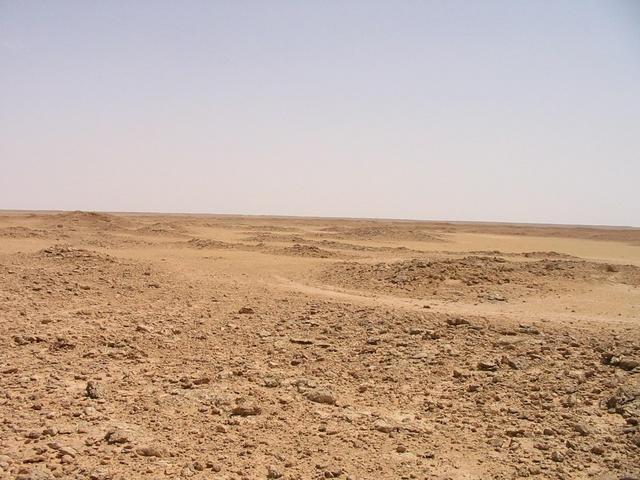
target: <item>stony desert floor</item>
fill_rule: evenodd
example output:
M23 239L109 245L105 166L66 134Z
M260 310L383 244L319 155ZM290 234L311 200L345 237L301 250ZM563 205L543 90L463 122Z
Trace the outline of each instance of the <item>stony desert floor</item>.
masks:
M638 479L640 471L640 230L513 225L252 217L0 212L0 479L139 479L183 478L208 479L508 479L522 477L562 479Z

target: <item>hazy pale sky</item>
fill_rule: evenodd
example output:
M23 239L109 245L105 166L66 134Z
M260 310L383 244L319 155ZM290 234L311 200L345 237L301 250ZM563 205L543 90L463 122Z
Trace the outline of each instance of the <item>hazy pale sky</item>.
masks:
M640 225L640 2L635 0L589 1L257 1L0 1L0 209L63 209L308 215Z

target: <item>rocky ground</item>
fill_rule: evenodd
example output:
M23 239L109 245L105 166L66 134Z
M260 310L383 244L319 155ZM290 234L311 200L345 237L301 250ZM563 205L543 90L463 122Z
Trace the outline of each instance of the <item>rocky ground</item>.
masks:
M332 284L394 294L424 297L434 296L455 300L463 298L484 301L505 301L509 298L523 298L531 295L552 294L574 285L583 286L595 283L614 283L640 286L640 268L633 265L616 265L573 259L544 258L526 261L521 258L509 259L503 255L481 256L475 255L451 258L445 255L432 257L374 264L351 262L340 263L327 268L320 276L321 280Z
M456 225L233 217L125 216L76 212L60 214L7 214L0 216L0 478L53 479L219 478L224 479L439 479L586 478L630 480L640 477L640 248L627 230L622 241L588 231L578 239L574 230L563 238L554 227L551 238L563 252L547 252L538 227L531 236L524 226L518 231L519 249L482 254L487 239ZM579 256L587 250L595 253L588 260ZM478 248L466 248L472 239Z

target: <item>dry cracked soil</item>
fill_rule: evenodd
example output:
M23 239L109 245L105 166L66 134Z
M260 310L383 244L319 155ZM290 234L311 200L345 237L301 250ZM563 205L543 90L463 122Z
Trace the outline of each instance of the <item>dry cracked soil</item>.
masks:
M630 480L640 478L640 229L357 220L68 212L1 212L0 217L0 479L130 479L502 479L523 478Z

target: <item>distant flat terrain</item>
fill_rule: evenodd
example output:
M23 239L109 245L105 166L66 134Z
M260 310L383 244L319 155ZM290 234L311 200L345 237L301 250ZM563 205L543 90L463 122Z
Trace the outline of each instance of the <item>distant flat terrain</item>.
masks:
M136 479L140 478L303 479L318 478L383 479L639 478L640 466L640 228L205 215L120 214L81 212L0 212L0 478Z

